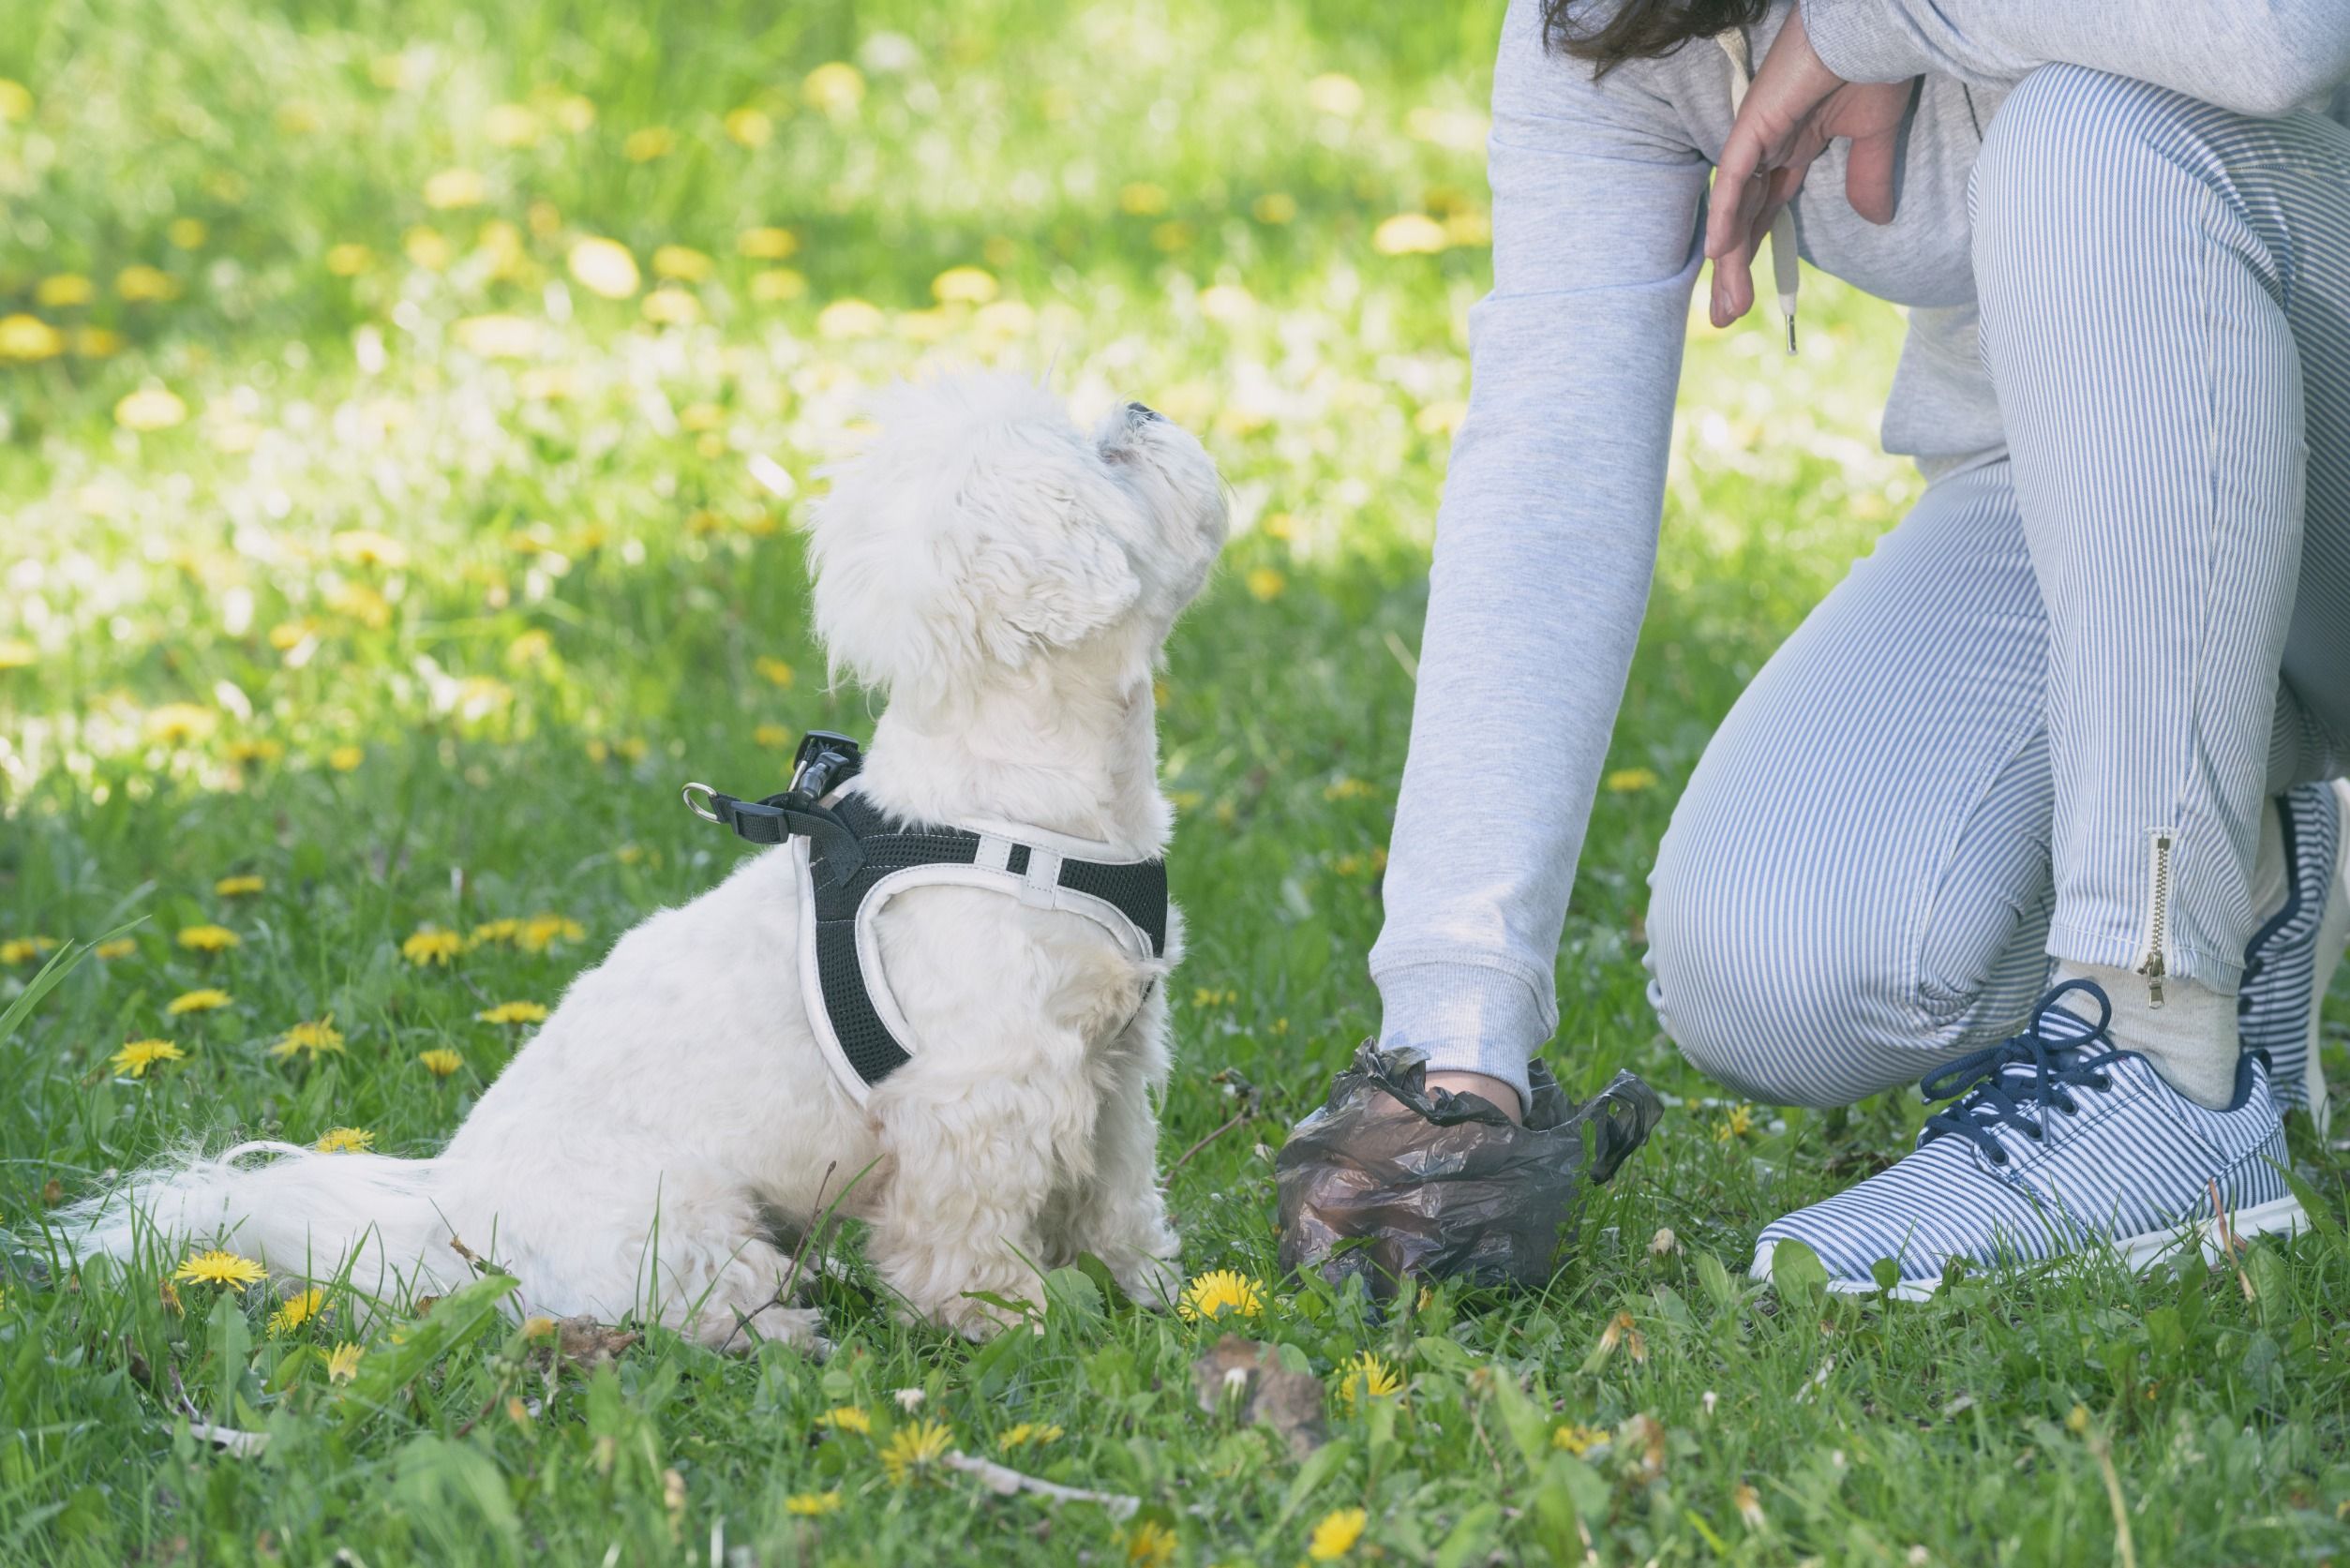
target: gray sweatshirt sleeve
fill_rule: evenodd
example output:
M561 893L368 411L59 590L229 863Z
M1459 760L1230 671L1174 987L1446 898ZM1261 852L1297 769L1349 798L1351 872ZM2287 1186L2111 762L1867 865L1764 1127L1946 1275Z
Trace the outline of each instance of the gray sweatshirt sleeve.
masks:
M1948 76L1979 86L2011 85L2040 65L2061 62L2126 76L2248 114L2278 115L2324 94L2350 74L2350 0L1801 0L1806 31L1823 64L1849 82L1896 82L1925 73Z
M1594 82L1589 64L1543 52L1537 5L1515 0L1505 18L1496 72L1489 171L1493 195L1494 289L1470 311L1472 399L1453 448L1439 519L1413 726L1385 885L1386 924L1371 956L1391 1043L1420 1045L1437 1063L1523 1081L1526 1058L1556 1027L1552 977L1569 889L1650 587L1689 293L1700 261L1700 209L1709 168L1675 112L1629 67Z

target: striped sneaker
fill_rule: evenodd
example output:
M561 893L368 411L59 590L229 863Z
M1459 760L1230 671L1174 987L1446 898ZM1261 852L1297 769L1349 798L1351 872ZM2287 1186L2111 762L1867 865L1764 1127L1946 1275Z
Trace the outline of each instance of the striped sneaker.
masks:
M2111 1005L2092 981L2073 979L2043 995L2025 1034L1959 1059L1921 1085L1929 1099L1963 1098L1927 1121L1914 1152L1881 1172L1820 1203L1785 1217L1761 1232L1751 1273L1767 1281L1775 1245L1789 1238L1806 1243L1827 1267L1830 1290L1861 1294L1880 1290L1875 1265L1891 1260L1891 1294L1914 1301L1933 1294L1953 1259L1979 1267L2034 1263L2105 1247L2139 1269L2199 1241L2208 1256L2220 1255L2215 1201L2235 1234L2298 1233L2308 1221L2277 1169L2288 1157L2264 1061L2249 1053L2241 1058L2235 1098L2226 1110L2208 1110L2172 1090L2143 1055L2116 1049L2105 1032ZM2094 1022L2058 1005L2072 991L2095 1002Z
M2350 780L2299 786L2277 800L2285 873L2285 903L2248 942L2239 992L2239 1025L2245 1051L2266 1051L2280 1102L2307 1107L2324 1132L2330 1107L2317 1047L2323 999L2350 936L2350 834L2343 828L2350 812Z

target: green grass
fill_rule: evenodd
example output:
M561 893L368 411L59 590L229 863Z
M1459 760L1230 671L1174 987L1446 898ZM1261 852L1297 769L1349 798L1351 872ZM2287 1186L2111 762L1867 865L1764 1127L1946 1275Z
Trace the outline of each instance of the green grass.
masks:
M1461 317L1486 274L1476 127L1497 5L1082 5L1052 0L616 6L597 0L18 0L0 37L0 76L29 90L29 117L0 121L0 314L18 356L0 370L0 939L91 940L135 920L127 954L80 962L0 1042L0 1222L14 1240L0 1313L0 1561L710 1562L1130 1561L1292 1563L1334 1510L1368 1511L1357 1559L1693 1563L2117 1561L2116 1497L2141 1563L2317 1562L2350 1552L2343 1167L2297 1119L2294 1150L2331 1224L2293 1248L2256 1245L2242 1273L1971 1283L1925 1307L1780 1299L1740 1278L1757 1228L1897 1152L1922 1113L1897 1096L1832 1117L1683 1107L1590 1211L1580 1250L1539 1298L1436 1292L1389 1321L1272 1274L1270 1148L1375 1019L1363 964L1410 706L1429 536L1465 369ZM548 1001L628 925L713 883L741 853L678 806L682 779L764 789L785 764L759 726L861 728L865 698L825 689L792 522L745 464L771 453L806 491L866 384L919 365L980 361L1052 370L1081 402L1142 396L1202 430L1237 497L1228 564L1175 644L1161 729L1193 949L1177 988L1180 1066L1164 1107L1167 1160L1228 1119L1227 1068L1263 1091L1262 1110L1172 1176L1190 1269L1238 1268L1268 1282L1259 1334L1318 1377L1370 1349L1409 1379L1402 1397L1332 1406L1313 1457L1196 1406L1190 1365L1217 1331L1065 1293L1040 1331L979 1349L897 1323L856 1276L822 1290L839 1356L713 1355L656 1332L606 1370L558 1374L501 1320L448 1303L418 1326L371 1331L357 1381L326 1375L350 1310L272 1334L270 1292L157 1283L164 1267L43 1280L43 1213L170 1145L365 1127L386 1151L431 1151L514 1048L490 1004ZM1693 334L1656 590L1609 766L1658 779L1600 799L1562 956L1561 1074L1584 1092L1627 1064L1677 1096L1710 1092L1656 1034L1637 965L1644 871L1679 784L1743 681L1918 487L1873 441L1899 322L1821 279L1801 360L1779 359L1770 325ZM1002 1456L1054 1480L1139 1496L1149 1530L935 1476L893 1486L878 1457L907 1387L976 1454L1025 1421L1064 1435ZM661 324L574 281L566 259L586 237L620 240L648 274L662 245L709 256ZM550 912L584 933L419 969L398 950L412 932ZM1383 254L1378 225L1404 212L1454 219L1443 252ZM347 1049L307 1065L267 1054L289 1025L331 1015ZM184 1411L271 1436L264 1455L229 1456L187 1435ZM160 1035L187 1053L134 1081L106 1067L123 1041ZM810 70L863 60L861 101L811 107ZM933 307L938 273L983 266L1002 298ZM451 168L480 174L479 205L432 207L427 183ZM200 986L230 992L227 1008L171 1019L163 1005ZM118 274L154 266L174 298L125 301ZM751 227L790 230L788 260L738 254ZM174 935L217 920L242 942L205 958ZM1561 1426L1611 1434L1579 1456L1551 1444ZM745 146L725 117L750 107L772 134ZM845 1405L872 1412L870 1437L819 1424ZM0 1008L36 974L30 958L0 970ZM786 1499L838 1489L836 1513L799 1516ZM632 161L630 136L659 127L672 149Z

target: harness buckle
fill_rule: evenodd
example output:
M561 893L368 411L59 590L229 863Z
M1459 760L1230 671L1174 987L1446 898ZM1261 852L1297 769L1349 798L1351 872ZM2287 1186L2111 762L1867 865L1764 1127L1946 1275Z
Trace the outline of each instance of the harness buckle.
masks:
M811 804L861 770L861 749L854 739L833 732L812 728L803 735L795 753L791 780L786 794L804 797Z

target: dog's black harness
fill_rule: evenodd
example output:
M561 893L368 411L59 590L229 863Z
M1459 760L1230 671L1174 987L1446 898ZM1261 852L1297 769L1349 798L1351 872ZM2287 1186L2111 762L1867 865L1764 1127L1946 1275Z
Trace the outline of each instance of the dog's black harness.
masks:
M738 799L698 783L683 787L688 808L756 844L787 844L797 859L801 909L800 960L809 1022L844 1087L859 1101L914 1053L908 1029L881 972L872 921L888 899L912 886L974 885L1005 892L1034 907L1066 910L1096 920L1139 963L1159 959L1166 947L1169 906L1164 859L1121 861L1082 858L1073 850L1106 847L1035 828L978 824L971 827L910 824L895 819L854 794L834 795L862 766L858 742L831 732L810 731L799 745L789 788L758 800Z

